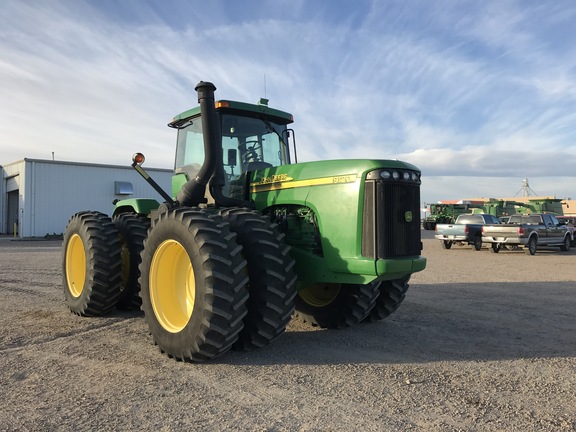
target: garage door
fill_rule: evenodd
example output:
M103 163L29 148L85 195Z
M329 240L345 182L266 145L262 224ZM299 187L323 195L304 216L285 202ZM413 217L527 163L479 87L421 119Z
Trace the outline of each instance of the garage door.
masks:
M20 189L19 188L19 184L20 182L19 175L17 175L6 179L6 191L9 192Z

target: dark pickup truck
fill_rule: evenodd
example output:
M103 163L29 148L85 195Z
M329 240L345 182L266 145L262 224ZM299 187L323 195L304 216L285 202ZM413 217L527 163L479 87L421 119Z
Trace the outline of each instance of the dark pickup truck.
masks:
M499 224L500 220L496 217L488 214L463 214L458 216L454 224L437 224L435 229L436 231L435 238L442 241L442 246L446 249L450 249L453 244L472 244L477 251L481 250L482 244L482 227L486 224Z
M502 246L521 246L525 248L525 251L531 255L535 255L538 247L543 246L559 246L562 251L569 251L571 246L572 240L571 234L566 225L560 223L553 214L538 214L534 213L527 215L511 215L509 223L496 225L486 225L483 227L482 238L483 242L491 243L493 252L498 252Z

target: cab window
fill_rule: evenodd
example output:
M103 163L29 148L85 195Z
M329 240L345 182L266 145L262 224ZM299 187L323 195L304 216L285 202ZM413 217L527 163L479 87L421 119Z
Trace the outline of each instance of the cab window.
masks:
M203 135L201 117L191 119L190 124L178 130L175 168L175 172L185 172L189 178L194 178L202 166L205 157L204 152Z

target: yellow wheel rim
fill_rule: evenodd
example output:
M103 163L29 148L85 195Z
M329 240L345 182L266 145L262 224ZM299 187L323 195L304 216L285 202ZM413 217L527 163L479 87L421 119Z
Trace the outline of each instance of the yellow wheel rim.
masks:
M308 304L314 307L324 307L331 303L338 295L340 291L340 284L334 284L324 283L322 284L316 284L300 289L298 293L301 299Z
M150 298L155 315L161 326L170 333L179 333L188 323L192 314L195 301L195 278L190 259L184 247L178 242L173 239L162 242L155 252L151 263L149 285Z
M66 278L69 292L75 297L78 298L81 294L85 285L86 275L86 255L82 239L78 234L74 234L69 240L66 251Z

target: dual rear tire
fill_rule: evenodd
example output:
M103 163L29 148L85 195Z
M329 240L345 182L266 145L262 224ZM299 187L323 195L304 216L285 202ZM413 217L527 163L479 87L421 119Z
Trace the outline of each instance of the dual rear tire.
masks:
M204 361L217 357L230 349L243 327L243 319L247 312L246 305L248 294L246 287L248 279L246 262L240 253L242 249L235 241L236 235L229 231L227 224L219 224L204 210L193 208L180 208L161 213L154 223L144 244L140 269L140 278L142 306L153 340L166 355L184 361Z
M153 339L163 353L181 360L204 361L216 357L230 349L251 350L266 346L284 333L294 308L293 300L296 293L296 276L293 269L295 264L289 253L290 249L284 242L284 235L262 214L248 209L232 208L215 215L199 209L177 209L162 213L154 223L145 242L140 271L142 306Z
M231 208L222 210L219 215L223 220L229 224L231 231L237 234L237 241L242 247L242 254L246 261L249 275L247 289L249 293L247 304L247 314L243 321L244 325L233 348L241 350L251 350L264 347L283 334L294 310L294 298L296 294L296 275L294 271L295 261L290 255L290 247L284 243L285 234L279 232L276 224L271 223L269 218L256 211L243 208Z
M149 221L133 214L121 214L113 220L100 212L80 212L71 218L65 234L63 259L64 289L69 308L78 315L97 316L111 312L116 307L127 309L142 308L152 337L163 353L180 360L203 361L216 357L231 348L249 350L264 347L283 334L294 310L294 298L296 294L296 277L289 247L284 242L284 235L263 214L247 209L227 209L216 215L197 208L181 208L161 213L148 233Z
M65 299L70 310L77 315L86 316L99 316L110 312L116 305L122 293L121 266L121 244L113 222L107 215L96 211L84 211L73 215L68 224L63 240L63 249L62 270Z

